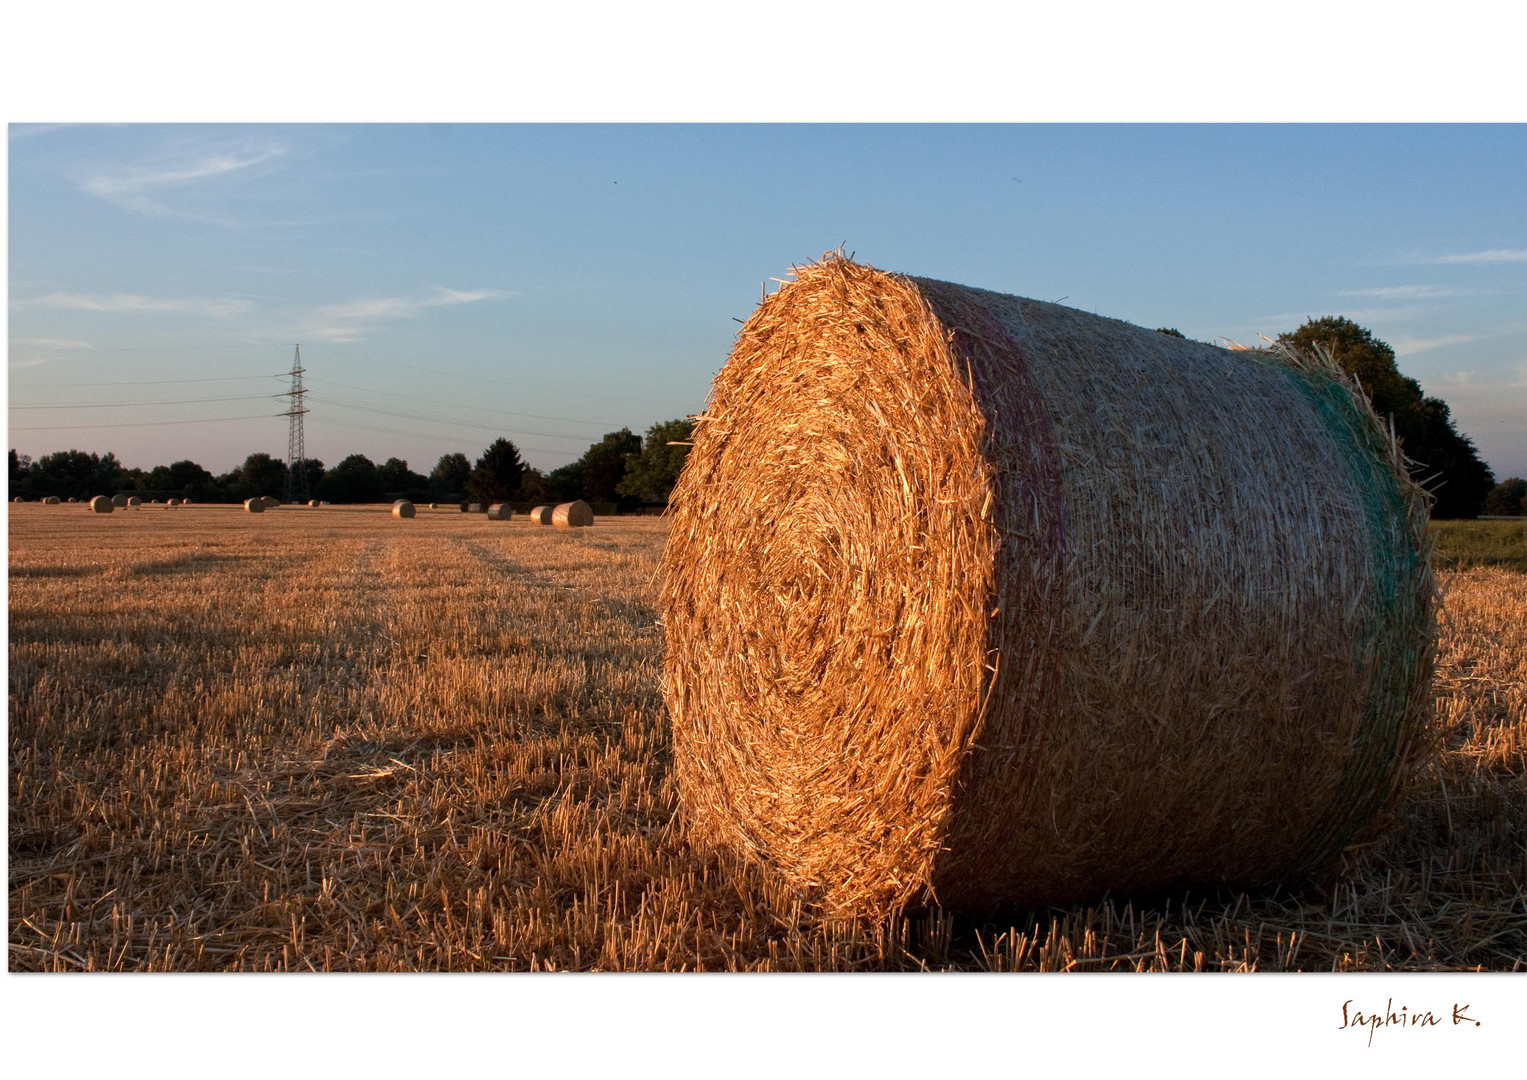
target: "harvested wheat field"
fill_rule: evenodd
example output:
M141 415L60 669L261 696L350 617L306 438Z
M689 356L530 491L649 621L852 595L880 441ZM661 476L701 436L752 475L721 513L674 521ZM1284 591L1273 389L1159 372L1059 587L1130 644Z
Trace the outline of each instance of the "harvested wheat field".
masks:
M12 970L1277 970L1522 970L1527 941L1527 575L1496 567L1444 572L1435 688L1446 748L1397 807L1393 833L1347 857L1324 882L1303 892L1172 894L974 919L931 913L875 925L822 921L777 883L690 847L678 823L668 720L662 702L663 631L656 617L666 520L602 518L598 529L559 530L450 513L399 524L386 506L250 515L240 506L192 506L175 515L110 514L25 504L10 510L10 966Z

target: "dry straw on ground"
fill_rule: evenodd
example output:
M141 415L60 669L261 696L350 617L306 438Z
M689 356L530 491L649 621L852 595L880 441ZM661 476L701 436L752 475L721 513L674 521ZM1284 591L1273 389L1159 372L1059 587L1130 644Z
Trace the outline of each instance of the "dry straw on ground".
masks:
M532 523L544 525L552 523L553 507L549 505L542 505L533 508L528 515Z
M556 506L552 513L551 523L556 527L561 528L587 527L594 525L594 517L591 507L581 499Z
M1405 478L1393 441L1340 370L1313 358L1225 350L1067 308L931 280L894 276L830 255L760 304L715 383L674 498L663 604L668 646L665 691L674 726L675 771L694 840L759 860L830 913L886 913L933 902L961 911L1009 910L1205 886L1256 887L1308 878L1381 823L1428 748L1433 595L1422 493Z
M266 508L266 504L263 498L256 497L245 500L244 507L247 513L263 513Z
M102 495L93 497L90 501L89 505L92 511L96 513L111 513L116 507L114 501L109 497Z
M414 505L410 502L406 500L397 500L392 507L392 515L397 518L404 519L415 517L416 511Z
M496 503L489 506L486 516L488 520L497 521L507 521L512 519L513 515L512 509L508 504L500 503Z

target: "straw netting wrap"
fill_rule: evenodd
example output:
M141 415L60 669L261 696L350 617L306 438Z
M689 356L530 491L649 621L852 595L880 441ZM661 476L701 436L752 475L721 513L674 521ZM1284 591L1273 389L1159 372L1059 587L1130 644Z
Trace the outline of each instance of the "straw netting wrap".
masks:
M580 499L570 502L558 505L552 510L551 523L558 528L572 528L593 526L595 517L589 504Z
M829 256L760 304L715 383L673 498L662 604L668 648L664 676L683 811L695 840L764 862L830 912L881 913L932 902L964 911L1023 908L1192 886L1255 886L1309 877L1380 820L1427 748L1433 593L1423 495L1406 477L1397 447L1354 386L1328 361L1269 352L1231 352L1067 308L940 282L895 276Z
M533 508L529 514L530 521L536 524L546 525L552 523L553 511L553 507L549 505L542 505Z

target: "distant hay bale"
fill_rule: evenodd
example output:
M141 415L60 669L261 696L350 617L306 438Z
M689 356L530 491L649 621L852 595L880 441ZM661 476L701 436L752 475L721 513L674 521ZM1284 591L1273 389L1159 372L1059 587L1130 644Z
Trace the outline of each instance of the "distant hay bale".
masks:
M757 860L826 912L880 915L930 904L976 912L1010 911L1191 888L1254 888L1308 879L1377 829L1433 744L1428 720L1434 602L1424 494L1407 478L1398 449L1358 388L1328 359L1272 350L1233 352L1049 303L885 273L830 255L759 305L717 378L672 499L661 606L667 644L664 679L681 810L693 842Z
M178 507L180 504L180 500L176 498L171 498L166 500L166 505L170 507Z
M106 496L100 495L92 498L89 503L90 508L94 513L107 514L112 513L116 507L113 498Z
M483 513L486 509L483 503L473 503L469 504L468 511L472 513Z
M429 508L433 510L438 508L438 504L434 502L429 503Z
M276 508L282 505L281 500L273 496L268 495L261 497L266 509L271 509Z
M416 510L413 504L406 500L397 500L392 507L392 515L398 518L411 518L415 517Z
M124 494L118 494L111 497L111 500L115 508L125 508L128 504L128 497Z
M142 505L142 501L141 497L136 496L132 496L127 499L127 505L131 507L137 507Z
M76 497L68 497L67 502L72 504L77 502L80 500Z
M307 505L310 507L316 507L320 506L320 500L314 499L310 499Z
M262 513L268 508L264 499L260 497L253 497L245 501L244 506L246 512L255 514Z
M45 505L59 505L62 501L59 497L53 496L49 496L42 500Z
M530 519L533 523L544 525L552 524L553 516L553 507L549 505L536 506L531 510L529 515Z
M588 527L594 525L594 517L591 507L581 499L556 506L552 513L552 524L558 528Z
M13 498L13 503L21 503L25 502L25 498L18 496Z
M502 503L495 503L490 506L487 511L487 516L488 520L503 521L511 520L513 516L512 508L507 504Z

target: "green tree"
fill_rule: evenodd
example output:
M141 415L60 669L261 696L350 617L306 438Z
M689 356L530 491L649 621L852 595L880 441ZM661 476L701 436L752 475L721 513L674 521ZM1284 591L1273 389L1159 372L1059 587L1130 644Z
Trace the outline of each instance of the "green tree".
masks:
M44 455L31 465L27 475L27 484L32 495L38 497L50 496L88 498L98 494L112 494L129 486L130 476L112 453L101 455L72 449Z
M29 475L32 463L29 455L19 454L13 447L9 452L9 479L8 492L11 499L20 496L25 497L29 496L28 483Z
M628 457L626 473L617 486L617 493L628 498L651 502L666 502L682 469L690 448L688 443L693 432L693 422L685 417L656 424L649 428L638 454Z
M189 460L181 460L166 466L157 466L150 471L145 480L145 489L191 499L198 502L210 501L216 498L219 493L216 486L216 480L210 472L198 464Z
M511 441L500 437L487 447L476 463L466 485L468 495L472 500L487 503L507 501L517 494L526 467L517 449Z
M447 453L441 457L430 474L429 485L431 491L439 497L459 496L465 492L472 468L471 463L462 452Z
M618 431L606 434L599 442L592 445L579 460L582 478L581 489L583 498L590 501L605 502L617 501L620 497L617 489L626 474L627 459L641 453L643 441L626 427Z
M244 463L229 474L228 485L231 494L241 499L259 496L282 497L286 492L287 470L286 463L263 451L249 454Z
M406 461L393 456L377 468L384 490L387 494L399 496L408 496L425 488L427 484L426 478L411 471Z
M1483 513L1493 516L1512 516L1527 515L1527 481L1521 478L1511 477L1498 484L1489 492L1484 501Z
M385 490L377 466L362 454L355 454L347 457L325 473L318 485L319 497L335 503L357 503L382 501Z
M1456 430L1447 405L1441 399L1425 396L1418 382L1399 373L1393 348L1353 321L1338 316L1310 320L1293 332L1279 335L1278 342L1307 352L1317 344L1324 346L1343 369L1358 379L1378 415L1391 421L1404 453L1415 463L1411 472L1434 494L1433 516L1439 518L1475 518L1495 480L1470 439Z

